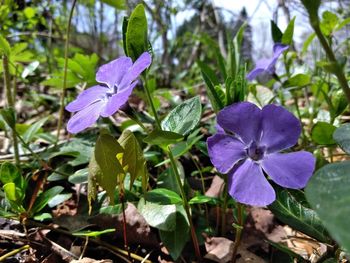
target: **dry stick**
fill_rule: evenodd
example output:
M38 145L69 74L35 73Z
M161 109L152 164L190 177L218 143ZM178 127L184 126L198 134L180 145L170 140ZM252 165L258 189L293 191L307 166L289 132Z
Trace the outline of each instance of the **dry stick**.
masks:
M9 61L7 56L3 54L3 58L2 60L3 64L4 80L4 84L6 92L7 101L7 105L9 108L13 108L15 110L14 100L11 88L10 74L9 71ZM12 127L12 136L14 151L15 158L15 162L17 167L20 168L20 160L19 156L18 143L16 135L16 131L15 126Z
M60 103L59 116L57 127L57 137L56 144L59 140L61 127L62 127L63 118L64 110L64 103L66 92L67 80L67 76L68 56L68 52L70 33L71 25L71 21L73 16L74 8L76 4L77 0L74 0L70 11L67 27L67 31L65 45L65 51L64 70L63 83L63 87L60 99Z

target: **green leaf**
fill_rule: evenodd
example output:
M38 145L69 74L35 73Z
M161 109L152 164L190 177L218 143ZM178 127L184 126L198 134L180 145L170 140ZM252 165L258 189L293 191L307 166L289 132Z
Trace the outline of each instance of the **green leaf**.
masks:
M97 237L101 235L109 233L116 232L116 229L104 229L106 230L98 231L91 231L91 230L75 232L71 233L75 236L82 236L93 237Z
M113 136L107 134L103 134L98 137L95 147L94 155L97 164L101 170L101 173L96 173L96 179L98 183L107 193L110 198L110 201L113 202L114 198L114 191L118 183L118 179L120 174L124 174L124 170L117 157L117 155L124 153L124 149Z
M348 251L350 251L349 219L350 211L349 201L350 197L349 185L350 185L350 161L344 161L344 162L328 164L317 171L310 181L306 189L306 197L312 207L314 208L332 237L342 246Z
M9 42L1 35L0 36L0 54L3 54L7 56L10 56L11 50Z
M337 128L333 134L333 137L334 139L346 153L350 154L350 123L346 124L344 124L338 128Z
M169 145L182 141L184 137L180 134L168 131L157 130L153 130L148 136L143 139L144 142L153 145L158 145L165 148L166 147Z
M10 183L6 183L3 187L5 194L6 198L10 201L12 201L16 202L18 199L18 195L16 193L16 187L14 183L12 182L8 182Z
M123 10L126 9L126 5L125 0L102 0L102 2L111 6L117 9Z
M132 58L134 62L143 52L147 51L148 47L148 39L147 35L148 29L146 16L143 4L138 4L132 12L128 21L126 32L126 47L128 56Z
M22 78L26 78L27 76L31 74L36 70L40 63L39 61L34 61L29 64L29 65L25 67L21 75Z
M103 178L101 170L96 161L94 152L93 152L89 163L88 170L89 168L88 183L88 191L87 189L88 198L89 214L91 214L92 208L92 201L96 200L97 194L97 187L98 189L97 182L97 178ZM112 200L110 196L110 200L114 201L114 197Z
M16 178L20 177L21 175L16 166L11 163L7 162L5 162L1 165L0 172L0 180L4 185L8 183L13 182L17 179Z
M182 203L182 200L180 196L176 193L170 190L163 188L157 188L155 189L150 191L146 193L145 198L148 201L154 203L165 205L174 204L178 204Z
M271 32L274 43L281 43L282 38L283 34L282 32L277 25L272 19L270 23L271 25Z
M284 82L284 86L287 87L302 87L310 84L311 77L309 76L311 75L301 74L296 74Z
M16 121L15 112L13 108L7 108L5 109L1 109L0 112L1 115L4 120L9 127L13 129L15 128Z
M99 213L102 214L118 215L119 214L122 212L122 204L117 204L117 205L102 207L100 208Z
M299 202L296 195L292 195L292 192L289 190L276 187L276 201L269 206L269 208L279 220L295 229L304 233L322 242L328 242L329 238L325 229L315 211L306 206L305 202L303 203Z
M29 126L29 127L22 136L23 140L27 143L31 142L32 140L35 136L40 130L41 128L45 123L48 120L49 116L46 117L39 120L33 124Z
M313 1L307 0L301 0L302 3L305 7L306 8L309 15L311 24L317 24L319 20L318 15L318 11L321 4L321 0L311 0Z
M304 43L303 46L301 53L304 54L306 53L308 48L316 36L316 34L315 33L311 33Z
M176 218L175 223L177 228L173 231L165 231L161 230L159 231L160 237L165 246L168 250L171 256L174 260L177 260L181 254L184 247L189 239L189 225L182 207L177 207Z
M333 125L326 122L317 122L313 127L311 132L311 136L312 140L318 144L323 145L330 145L335 144L335 140L333 138L333 134L336 129L337 128Z
M62 186L55 186L45 191L39 195L34 204L31 211L34 214L42 210L49 202L52 199L56 196L60 194L64 189Z
M199 61L197 61L197 63L201 71L202 75L203 78L206 84L208 96L210 101L213 108L216 112L223 108L225 104L226 103L222 100L222 96L223 91L221 89L221 94L217 94L220 93L219 89L215 88L216 86L220 87L220 84L216 76L214 71L204 63ZM224 96L223 97L225 98L225 94L223 94Z
M174 108L164 119L161 124L163 130L173 132L184 135L184 136L190 133L198 124L200 120L202 112L200 99L199 95L195 97L185 101L181 104Z
M194 197L189 201L189 204L193 205L194 204L200 204L212 202L215 203L217 202L216 198L211 197L203 195L199 195Z
M78 170L73 174L68 177L68 181L73 184L81 184L86 183L88 182L88 178L89 170L88 168L85 168Z
M145 219L149 225L163 231L174 231L176 228L176 217L177 209L175 204L168 205L162 205L146 201L144 199L140 199L138 206L138 210Z
M141 180L146 183L143 187L145 191L147 186L148 177L146 163L146 161L143 155L143 152L139 144L137 139L134 135L130 130L124 130L118 140L120 144L124 149L124 153L122 159L122 165L126 171L130 173L130 188L131 188L135 180L140 177L144 180Z
M51 207L51 208L56 206L64 202L65 201L69 200L72 196L72 193L67 193L65 194L58 194L51 199L48 203L48 206Z
M342 29L342 28L350 23L350 17L347 18L342 21L343 22L338 23L338 24L335 29L335 31L338 31Z
M289 23L285 31L284 32L281 40L282 44L290 45L291 44L293 40L294 28L295 17L293 17L293 18Z
M322 20L320 26L321 29L323 34L327 36L330 36L338 23L339 19L336 14L333 13L329 11L325 11L322 15Z

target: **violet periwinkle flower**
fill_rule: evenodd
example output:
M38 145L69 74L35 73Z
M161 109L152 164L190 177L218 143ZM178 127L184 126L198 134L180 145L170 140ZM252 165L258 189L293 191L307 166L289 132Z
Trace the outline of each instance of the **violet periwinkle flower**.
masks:
M275 65L280 55L289 48L289 47L290 46L279 43L275 43L273 47L273 57L269 59L262 59L258 61L257 62L254 69L247 74L247 79L251 81L257 77L259 75L265 73L272 74L270 75L274 74L275 70Z
M291 113L282 107L271 104L267 105L261 109L249 102L241 102L230 105L219 112L217 117L218 129L216 134L208 138L207 142L208 150L211 161L218 171L223 174L228 174L228 192L238 202L255 206L263 206L271 204L276 198L275 192L273 188L265 177L264 172L277 184L283 187L295 189L300 189L305 187L315 168L315 159L311 153L305 151L301 151L288 153L280 153L280 151L287 149L296 144L301 131L301 126L299 120Z
M131 58L124 56L110 62L100 67L96 75L96 79L100 84L84 90L77 98L66 106L65 109L70 112L77 112L68 120L67 129L70 133L77 133L93 125L101 115L103 117L108 117L114 114L122 105L126 103L134 88L137 84L139 75L151 64L151 55L147 52L145 52L133 63Z

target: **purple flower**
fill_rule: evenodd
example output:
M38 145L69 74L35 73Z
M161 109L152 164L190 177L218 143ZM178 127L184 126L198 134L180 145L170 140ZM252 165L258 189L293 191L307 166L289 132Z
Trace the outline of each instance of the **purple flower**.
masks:
M255 68L251 71L249 72L247 76L246 76L248 80L252 81L254 79L259 75L263 73L273 74L275 71L275 65L279 57L283 52L289 48L289 47L290 46L279 43L275 43L273 49L273 57L269 59L262 59L258 61L257 62Z
M246 204L257 206L264 206L272 203L276 198L275 192L273 188L265 177L264 172L276 183L280 186L295 189L299 189L305 187L314 170L315 164L315 159L311 153L303 151L288 153L278 153L281 151L291 147L296 144L301 131L301 126L299 120L291 113L282 107L271 104L260 109L254 104L247 102L240 102L229 106L220 111L217 116L218 130L216 134L208 138L207 142L209 155L212 163L220 173L228 174L229 179L228 190L230 195L239 202Z
M122 105L126 103L134 88L138 82L137 78L151 63L151 57L148 52L144 52L133 64L131 58L124 56L110 62L100 67L96 75L96 79L100 84L83 91L77 98L66 106L66 110L70 112L76 112L68 122L67 129L70 133L77 133L93 125L98 120L99 116L106 117L113 115Z

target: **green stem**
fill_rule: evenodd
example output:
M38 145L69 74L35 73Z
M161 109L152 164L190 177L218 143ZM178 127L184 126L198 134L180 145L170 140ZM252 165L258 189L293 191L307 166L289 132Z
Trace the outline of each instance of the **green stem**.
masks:
M347 99L349 104L350 104L350 88L347 81L342 68L338 63L334 53L332 49L328 43L321 30L319 24L319 22L316 23L311 21L311 24L329 60L335 67L334 73L337 78L340 85Z
M243 227L243 205L239 203L237 203L237 219L236 234L234 244L233 252L232 257L232 261L230 262L235 263L236 261L236 257L239 245L240 245L242 233Z
M221 235L224 236L226 232L226 214L228 203L227 185L228 181L227 179L227 175L224 175L224 181L225 181L223 193L224 194L224 198L222 206L221 217Z
M187 200L186 194L184 190L184 188L182 184L180 175L178 171L174 156L169 146L168 147L168 153L171 164L177 183L180 190L184 208L190 225L190 230L196 256L199 262L201 261L201 257L198 240L196 234L193 223L190 211L190 206ZM152 110L156 123L158 129L161 130L161 125L152 99L151 94L148 88L147 81L147 74L145 74L145 78L144 85L147 98Z
M12 108L16 114L15 110L14 99L14 94L12 93L11 86L10 76L9 67L9 63L8 56L4 55L2 60L3 64L4 80L4 84L6 92L7 102L7 107ZM12 129L12 136L14 152L16 166L20 169L20 160L18 147L18 143L16 135L16 130L15 123Z
M7 259L8 258L13 256L22 251L30 249L30 246L29 245L25 245L8 253L0 257L0 262L1 262Z
M183 202L183 206L185 210L187 217L189 221L191 234L194 247L196 256L199 261L201 261L201 257L198 240L195 231L190 211L190 206L187 200L186 194L184 188L182 184L181 178L177 168L176 162L169 146L168 147L168 153L171 163L172 168L178 185L180 190Z
M60 102L59 117L57 127L57 137L56 144L59 140L61 127L62 127L63 118L64 110L64 102L66 94L67 78L68 55L68 51L69 43L70 36L71 22L73 15L74 10L77 0L74 0L71 8L67 25L67 34L65 44L65 53L64 68L63 83L63 87L60 98Z

